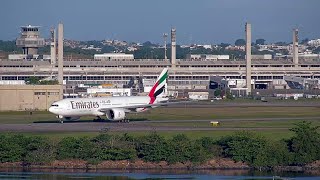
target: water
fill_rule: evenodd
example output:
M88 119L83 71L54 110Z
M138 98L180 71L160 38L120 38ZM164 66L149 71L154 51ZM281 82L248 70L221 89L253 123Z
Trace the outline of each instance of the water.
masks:
M0 169L0 179L8 179L12 180L17 179L31 179L29 180L38 179L36 180L45 179L60 180L83 179L98 180L102 179L113 180L210 180L270 180L274 179L307 180L315 180L320 179L320 171L296 172L287 172L283 173L267 172L262 172L242 170L204 170L198 171L176 170L167 170L163 171L155 170L135 170L131 171L123 170L99 170L95 171L77 170L42 169Z

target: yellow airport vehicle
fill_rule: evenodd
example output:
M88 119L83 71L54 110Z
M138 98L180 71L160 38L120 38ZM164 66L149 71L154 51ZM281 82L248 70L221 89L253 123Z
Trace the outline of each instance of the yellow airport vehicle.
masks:
M210 121L210 124L213 126L219 126L220 124L220 122L218 121Z

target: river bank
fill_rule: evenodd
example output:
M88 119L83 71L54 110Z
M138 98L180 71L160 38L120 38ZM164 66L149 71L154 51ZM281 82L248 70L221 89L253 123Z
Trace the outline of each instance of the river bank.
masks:
M102 170L167 170L230 170L243 170L247 171L251 170L270 171L270 170L279 172L283 171L298 172L308 171L312 171L318 175L320 175L320 162L319 160L304 166L276 166L272 168L255 168L251 167L245 163L241 162L236 162L230 159L224 158L218 159L213 159L200 164L190 163L192 162L170 164L164 161L156 162L147 162L140 160L130 161L126 160L114 161L103 161L97 164L93 164L87 161L81 160L56 160L52 162L44 164L18 162L8 163L0 163L0 169L20 168L25 169L48 169L55 170L60 169L73 170L77 169L89 171Z

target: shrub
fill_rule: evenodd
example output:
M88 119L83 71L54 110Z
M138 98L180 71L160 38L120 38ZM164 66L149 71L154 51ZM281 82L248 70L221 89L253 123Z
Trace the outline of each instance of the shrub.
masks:
M105 134L101 134L93 139L94 145L96 148L95 159L102 160L132 160L136 158L136 152L135 147L133 142L126 141L123 137Z
M47 163L55 159L55 150L53 146L50 142L48 138L36 136L31 136L26 139L25 154L24 161L30 163L36 163L40 164Z
M295 135L288 141L288 145L291 152L293 152L294 156L294 164L299 165L303 165L319 159L320 157L320 135L318 131L317 132L318 126L313 128L311 122L301 121L303 122L296 123L294 128L293 128L289 130L295 133Z
M0 135L0 162L15 162L22 161L24 150L23 146L21 146L21 142L19 142L17 135L12 135L7 134L3 135Z
M58 143L57 152L57 158L60 159L82 159L84 160L91 159L93 155L94 157L95 151L96 148L95 148L93 143L91 142L89 138L85 137L81 138L67 137L68 138L64 138Z
M152 133L152 134L144 136L138 139L137 138L137 143L136 148L138 157L146 161L153 162L165 161L168 159L169 151L170 151L167 141L162 137L155 133Z
M168 151L169 149L167 161L170 163L183 162L190 161L193 155L193 143L186 135L180 134L175 136L168 142Z
M231 158L236 161L241 161L246 162L250 164L254 164L259 154L263 152L266 145L266 140L263 138L253 133L245 131L241 131L243 132L237 132L235 135L229 136L220 140L219 144L223 147L224 151L224 155Z

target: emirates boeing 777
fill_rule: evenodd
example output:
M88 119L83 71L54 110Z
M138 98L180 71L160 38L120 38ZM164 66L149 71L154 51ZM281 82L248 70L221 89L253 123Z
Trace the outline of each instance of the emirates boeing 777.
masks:
M81 116L96 116L99 120L102 117L107 117L108 120L115 121L121 121L126 119L126 113L135 112L142 112L155 107L159 106L166 105L167 98L160 97L165 88L166 82L168 75L168 70L166 67L161 73L156 82L152 88L147 96L140 96L118 97L107 97L85 98L69 98L58 101L53 103L49 109L50 112L57 115L57 117L61 119L62 123L64 118L64 120L75 120L80 119Z

